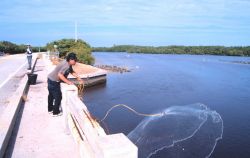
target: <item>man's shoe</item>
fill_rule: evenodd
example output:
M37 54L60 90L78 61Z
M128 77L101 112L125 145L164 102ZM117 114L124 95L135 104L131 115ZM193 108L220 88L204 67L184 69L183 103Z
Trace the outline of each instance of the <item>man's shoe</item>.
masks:
M53 114L53 118L54 117L62 116L62 112L61 112L57 114Z
M53 114L53 111L48 111L49 114Z

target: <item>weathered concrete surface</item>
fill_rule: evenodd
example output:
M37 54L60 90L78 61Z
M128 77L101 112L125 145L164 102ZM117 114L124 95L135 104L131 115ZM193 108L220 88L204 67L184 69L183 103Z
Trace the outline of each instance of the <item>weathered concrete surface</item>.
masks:
M57 117L53 117L47 113L47 73L52 70L53 66L46 60L38 60L34 73L38 74L37 84L30 86L26 101L19 112L19 118L16 123L14 132L12 134L12 138L5 156L8 157L21 158L25 157L52 158L78 157L89 158L95 157L98 158L102 157L105 158L118 157L122 158L133 157L137 157L137 147L129 141L125 135L121 134L111 135L107 136L102 128L95 124L86 107L77 96L77 89L73 86L75 91L69 90L64 94L63 101L63 105L64 112L63 116ZM72 128L71 128L67 128L65 122L70 116L71 120ZM76 142L73 141L73 137L69 134L69 129L74 137ZM68 104L74 107L73 108L69 108ZM98 74L95 71L94 74ZM71 86L67 85L65 86L69 87ZM72 110L66 110L67 108ZM74 94L71 98L70 96Z
M12 132L14 127L15 127L16 119L18 116L19 110L21 106L22 102L22 97L25 89L26 89L27 81L26 70L24 70L24 66L26 62L19 59L24 57L24 55L11 55L13 56L9 56L1 58L0 58L2 61L2 65L0 62L1 69L0 70L5 70L0 73L4 76L1 77L5 77L0 84L0 139L0 156L1 158L4 154L8 145L9 141L12 136ZM21 60L24 64L20 65L17 65ZM14 64L13 61L17 61ZM3 63L4 61L5 63L4 65ZM20 60L15 60L18 59ZM3 67L6 66L8 67Z
M88 110L86 106L79 98L77 94L77 88L74 86L61 83L61 88L63 96L62 105L64 112L64 116L67 120L68 117L68 125L70 130L78 145L80 152L81 158L137 158L138 154L138 150L136 146L122 133L110 135L106 135L103 128L99 124L91 115Z
M10 139L11 138L13 129L15 125L16 119L18 116L19 110L21 106L22 102L21 98L27 86L26 85L28 78L27 80L27 76L26 76L20 81L20 85L12 97L12 98L8 104L8 105L0 117L0 157L4 157L2 156L4 155Z
M10 103L10 99L9 99L13 94L14 96L14 94L21 83L19 82L23 79L27 72L25 68L20 69L15 75L14 75L10 78L9 79L0 89L0 117L1 115L5 109L9 104Z
M36 66L35 73L38 74L37 83L36 85L31 85L27 96L27 100L25 103L21 120L14 146L13 152L7 155L16 158L32 157L37 158L66 158L79 157L77 149L73 140L72 136L65 132L64 120L62 116L56 117L52 117L47 111L47 98L48 94L47 87L47 72L43 60L39 59Z
M20 82L27 72L27 62L26 55L24 54L20 54L16 55L12 55L1 57L0 58L0 104L0 116L1 114L9 103L10 102L9 97L13 95L17 89L20 84ZM36 57L36 54L34 52L32 65L34 63Z
M93 67L93 66L80 63L77 63L77 64L73 66L74 71L78 73L79 74L81 78L85 78L97 76L102 75L106 75L107 73L107 71L99 68ZM70 78L73 76L69 75L69 79Z
M20 68L25 66L27 62L26 56L23 54L19 54L21 55L13 55L5 56L0 58L0 73L1 71L0 79L0 83L2 83L6 80L6 78L12 74L17 70ZM0 85L1 87L1 84Z

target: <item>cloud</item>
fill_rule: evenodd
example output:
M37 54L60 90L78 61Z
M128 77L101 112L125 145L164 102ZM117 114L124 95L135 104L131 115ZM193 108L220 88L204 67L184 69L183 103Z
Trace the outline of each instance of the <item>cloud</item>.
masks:
M75 0L71 1L65 0L57 1L45 0L43 1L39 0L23 1L17 0L8 2L5 0L7 7L1 11L0 18L2 22L20 22L35 23L52 22L73 21L77 20L83 23L91 25L109 25L107 24L116 25L133 25L137 26L150 25L154 26L190 25L197 25L197 23L204 25L216 22L225 21L224 17L228 17L240 15L250 17L239 11L242 5L250 7L249 2L245 1L223 0L212 0L208 1L200 0L164 0L166 1L158 0L153 1L145 0L115 0L105 1L101 0L93 2L94 1L87 1ZM233 11L229 8L234 8Z
M53 0L31 0L27 1L21 0L1 0L1 5L6 7L1 7L0 14L1 28L0 33L3 34L8 30L22 34L28 33L27 27L31 33L41 30L46 34L53 32L61 31L65 36L69 36L74 28L74 21L78 21L79 29L86 34L95 36L97 38L98 34L102 37L118 37L116 38L125 37L148 35L153 35L156 39L156 35L169 35L173 36L179 34L188 34L193 33L198 36L202 34L215 33L213 32L228 34L245 33L245 36L250 36L250 31L248 30L250 23L250 16L249 11L250 5L250 1L246 0L163 0L156 0L152 1L148 0L97 0L93 1L89 0Z

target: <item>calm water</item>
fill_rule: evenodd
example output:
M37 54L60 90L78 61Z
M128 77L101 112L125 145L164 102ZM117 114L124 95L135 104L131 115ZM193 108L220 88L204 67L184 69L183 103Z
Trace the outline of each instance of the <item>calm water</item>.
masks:
M205 55L198 56L192 55L152 55L138 54L116 53L94 53L96 60L96 64L106 64L111 65L126 66L132 69L132 72L120 74L121 73L110 73L107 77L107 84L100 86L87 89L84 97L84 101L93 115L100 119L105 115L106 111L114 105L119 104L126 104L140 112L145 113L152 113L164 109L173 105L185 105L195 103L203 103L220 114L224 122L224 130L223 139L219 141L211 157L246 158L250 156L250 65L233 63L232 61L250 61L250 58L244 57L209 56ZM134 115L134 114L123 108L117 108L112 111L105 121L108 127L110 133L117 133L122 132L127 134L137 126L144 117Z

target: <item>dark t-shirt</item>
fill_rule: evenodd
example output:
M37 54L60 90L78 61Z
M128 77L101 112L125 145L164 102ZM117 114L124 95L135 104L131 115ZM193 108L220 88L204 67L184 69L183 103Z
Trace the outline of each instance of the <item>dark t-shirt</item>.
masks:
M69 73L73 73L74 72L71 64L68 69L65 71L64 70L64 74L63 74L65 78L67 78L69 74Z

